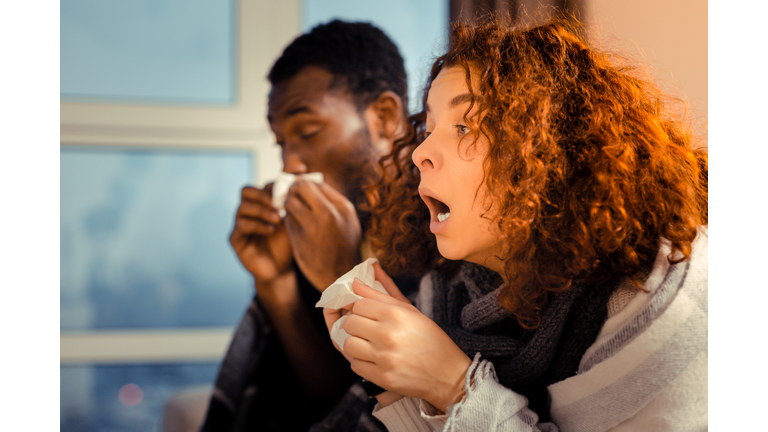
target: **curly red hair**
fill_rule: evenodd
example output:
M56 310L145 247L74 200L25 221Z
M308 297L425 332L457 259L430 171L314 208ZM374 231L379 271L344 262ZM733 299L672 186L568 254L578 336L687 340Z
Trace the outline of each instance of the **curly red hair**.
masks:
M589 45L581 35L584 31L571 20L559 19L535 28L515 28L497 17L486 21L454 25L448 52L434 63L424 95L439 72L446 67L463 67L479 114L474 129L487 138L491 146L484 161L485 184L497 210L494 219L504 244L502 257L507 282L499 301L525 326L536 326L550 294L567 289L575 280L596 284L624 275L631 276L652 266L663 238L672 244L671 263L687 259L699 225L707 225L707 184L708 158L706 148L698 148L689 124L671 109L670 98L642 74L643 70ZM426 117L424 111L411 117L410 130L381 163L385 175L367 190L372 212L371 243L384 266L394 271L418 272L451 265L438 254L434 236L429 231L429 211L416 192L421 177L410 156L419 144Z

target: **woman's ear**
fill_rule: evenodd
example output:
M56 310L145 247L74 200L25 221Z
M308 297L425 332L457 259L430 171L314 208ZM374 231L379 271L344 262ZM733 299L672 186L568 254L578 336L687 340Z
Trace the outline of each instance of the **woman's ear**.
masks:
M381 93L369 106L367 110L374 118L374 122L376 126L376 133L379 137L393 142L397 138L402 134L406 115L404 111L403 101L395 92L388 90Z

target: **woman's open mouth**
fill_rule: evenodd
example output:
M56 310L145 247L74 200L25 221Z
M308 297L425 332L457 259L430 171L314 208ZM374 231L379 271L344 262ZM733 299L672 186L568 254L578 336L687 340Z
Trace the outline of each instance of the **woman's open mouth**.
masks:
M425 202L432 213L436 215L436 219L440 222L447 220L450 216L450 208L446 204L439 200L430 196L424 195L423 194L422 198Z
M451 209L446 203L436 198L434 193L428 188L424 186L420 186L418 191L420 196L427 206L430 212L430 230L433 234L438 235L444 234L448 228Z

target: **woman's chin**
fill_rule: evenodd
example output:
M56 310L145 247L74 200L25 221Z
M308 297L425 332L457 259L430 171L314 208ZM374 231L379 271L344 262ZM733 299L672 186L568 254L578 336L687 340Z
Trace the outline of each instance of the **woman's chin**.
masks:
M465 255L460 253L444 244L443 243L441 247L441 242L438 240L437 244L438 250L441 256L446 259L456 261L465 259Z

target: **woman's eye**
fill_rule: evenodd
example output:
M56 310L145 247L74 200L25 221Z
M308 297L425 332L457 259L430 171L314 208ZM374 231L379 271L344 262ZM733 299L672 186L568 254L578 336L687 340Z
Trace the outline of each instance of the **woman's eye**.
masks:
M467 134L470 130L467 126L458 124L460 125L455 125L455 126L457 129L459 135L462 136Z
M432 132L430 131L424 131L423 134L423 138L424 140L430 136Z

